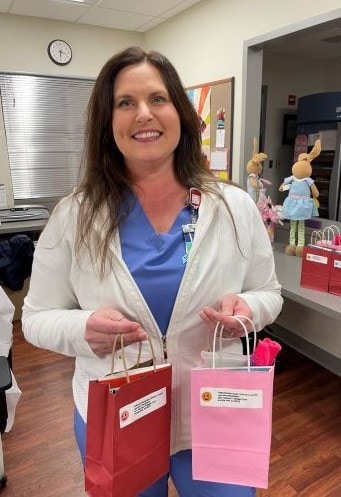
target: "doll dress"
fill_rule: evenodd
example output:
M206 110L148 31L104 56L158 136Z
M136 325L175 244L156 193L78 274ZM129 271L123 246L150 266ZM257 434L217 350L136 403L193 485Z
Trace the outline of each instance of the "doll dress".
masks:
M250 173L248 176L247 181L247 191L251 197L256 203L258 199L258 196L259 192L258 188L254 188L251 183L250 179L252 178L256 178L257 182L259 182L259 175L254 173Z
M314 181L309 177L298 179L293 176L285 178L284 185L290 185L290 188L288 196L284 201L283 206L283 216L285 219L296 220L306 220L319 215L315 204L311 195L311 186L313 185Z

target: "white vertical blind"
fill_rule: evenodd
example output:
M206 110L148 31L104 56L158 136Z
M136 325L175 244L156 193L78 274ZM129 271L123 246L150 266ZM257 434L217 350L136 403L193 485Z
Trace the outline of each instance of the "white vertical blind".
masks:
M95 80L4 73L0 73L0 88L8 153L13 189L14 200L27 199L54 198L63 196L70 192L79 180L79 168L83 150L84 138L85 112Z

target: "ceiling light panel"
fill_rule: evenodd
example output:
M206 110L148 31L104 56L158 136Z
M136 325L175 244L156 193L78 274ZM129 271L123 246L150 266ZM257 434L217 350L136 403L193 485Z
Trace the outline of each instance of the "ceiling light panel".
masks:
M37 17L68 21L75 21L84 13L89 9L89 5L72 2L58 2L47 0L14 0L13 4L10 10L10 13L20 15Z

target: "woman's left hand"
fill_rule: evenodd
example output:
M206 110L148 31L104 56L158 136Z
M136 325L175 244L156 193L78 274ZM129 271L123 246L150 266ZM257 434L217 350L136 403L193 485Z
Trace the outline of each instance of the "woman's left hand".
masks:
M218 310L207 306L202 309L199 314L202 320L207 323L210 329L214 330L217 323L220 322L224 327L224 336L235 337L241 337L245 336L244 330L238 321L230 316L236 315L239 316L244 316L252 321L253 317L253 312L247 303L240 296L233 294L229 294L222 299L218 304ZM239 318L245 325L248 331L251 331L252 326L247 319Z

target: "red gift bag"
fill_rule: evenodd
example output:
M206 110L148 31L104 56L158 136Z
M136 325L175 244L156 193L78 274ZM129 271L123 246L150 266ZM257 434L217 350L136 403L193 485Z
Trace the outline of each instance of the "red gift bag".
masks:
M303 287L324 292L328 292L331 263L332 257L332 250L321 246L315 246L307 245L303 249L300 285Z
M89 386L85 475L85 489L90 497L134 497L169 471L171 398L171 364L160 365L131 370L94 381L90 381ZM122 346L122 355L124 355L123 341Z
M331 259L331 263L329 281L329 293L341 296L341 251L335 251L332 255Z
M255 367L250 365L250 354L248 340L246 340L248 350L247 361L247 367L215 367L215 360L212 368L196 368L191 370L191 417L192 439L192 463L193 479L267 488L268 480L272 425L272 410L274 366ZM214 343L216 338L216 328Z

